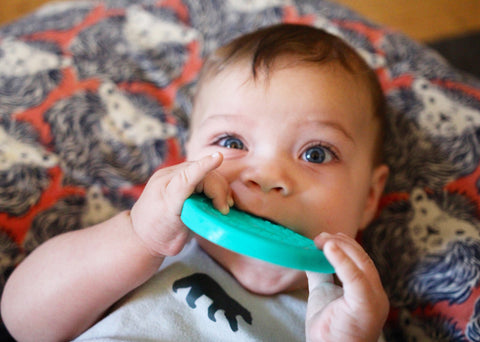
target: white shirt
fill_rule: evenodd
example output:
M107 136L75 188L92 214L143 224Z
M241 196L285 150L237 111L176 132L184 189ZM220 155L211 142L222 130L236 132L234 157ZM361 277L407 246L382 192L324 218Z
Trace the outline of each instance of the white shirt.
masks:
M147 282L120 301L107 316L75 340L78 341L198 341L305 341L305 318L307 298L308 294L306 290L272 296L261 296L250 293L214 261L192 240L179 255L166 259L159 272Z

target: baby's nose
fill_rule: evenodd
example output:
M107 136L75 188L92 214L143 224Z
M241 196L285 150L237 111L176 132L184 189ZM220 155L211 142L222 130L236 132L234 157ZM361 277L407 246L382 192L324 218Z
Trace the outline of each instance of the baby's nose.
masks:
M294 184L292 175L287 165L285 165L280 161L274 162L276 161L264 162L259 165L252 166L245 169L242 174L241 177L242 182L248 187L257 189L263 192L263 193L276 192L280 193L285 196L292 193Z

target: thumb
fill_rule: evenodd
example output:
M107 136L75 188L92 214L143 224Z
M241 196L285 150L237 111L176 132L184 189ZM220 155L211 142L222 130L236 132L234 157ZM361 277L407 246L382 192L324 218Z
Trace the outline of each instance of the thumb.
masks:
M343 289L339 286L334 284L333 278L333 274L324 274L308 271L306 273L308 281L309 292L309 296L307 308L307 320L320 311L330 303L343 295Z
M311 292L315 289L322 286L327 283L329 284L333 284L333 275L331 274L319 273L310 271L306 271L306 275L308 280L308 287L310 292Z

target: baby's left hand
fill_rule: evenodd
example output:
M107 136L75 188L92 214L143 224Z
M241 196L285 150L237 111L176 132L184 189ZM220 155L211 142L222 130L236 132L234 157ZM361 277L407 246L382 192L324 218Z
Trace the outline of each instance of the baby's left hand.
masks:
M343 288L333 284L333 277L329 275L307 272L309 287L309 297L307 309L306 326L307 341L377 341L381 335L382 329L388 314L389 304L387 296L382 286L380 278L373 262L360 245L353 239L341 233L334 235L323 233L315 238L316 245L323 250L327 258L333 266L339 279L343 283Z

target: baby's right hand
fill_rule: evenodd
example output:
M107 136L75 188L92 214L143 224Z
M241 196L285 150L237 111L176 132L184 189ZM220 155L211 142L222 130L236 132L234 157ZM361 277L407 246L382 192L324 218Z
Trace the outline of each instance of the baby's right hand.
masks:
M140 197L131 210L131 219L134 230L149 251L156 256L169 256L178 254L183 248L189 237L191 231L179 220L184 201L194 192L204 192L208 197L212 198L214 206L223 213L227 213L233 203L231 191L227 180L214 170L220 166L224 158L219 152L196 161L183 163L159 170L152 175Z

